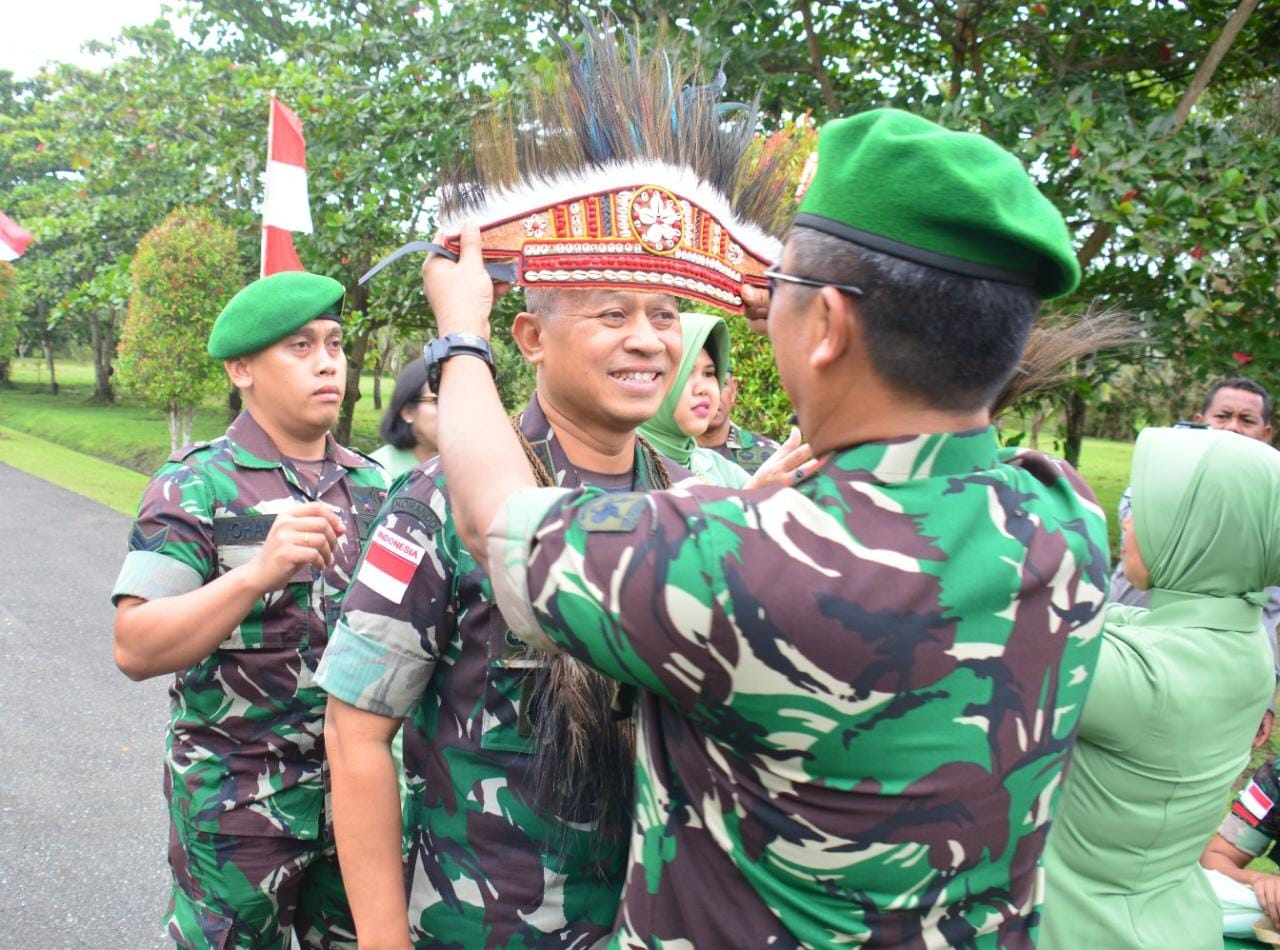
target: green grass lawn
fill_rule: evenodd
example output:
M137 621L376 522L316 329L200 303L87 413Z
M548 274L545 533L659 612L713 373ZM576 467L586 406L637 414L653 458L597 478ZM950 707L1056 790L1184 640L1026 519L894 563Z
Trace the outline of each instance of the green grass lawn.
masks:
M60 391L56 396L47 392L48 374L41 360L15 359L12 375L17 388L0 391L0 425L149 476L169 455L168 413L125 397L109 407L88 402L93 390L93 367L87 362L60 361L56 368ZM358 448L370 452L380 444L377 429L381 413L373 407L371 378L362 384L363 398L357 403L351 442ZM195 440L211 440L224 432L227 424L225 397L208 399L196 415L193 434ZM383 378L383 392L388 398L395 380Z

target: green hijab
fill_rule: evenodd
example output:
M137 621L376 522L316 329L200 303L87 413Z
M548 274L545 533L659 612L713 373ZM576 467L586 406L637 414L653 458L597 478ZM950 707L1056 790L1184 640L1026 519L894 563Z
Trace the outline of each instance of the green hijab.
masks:
M1177 603L1178 625L1223 629L1255 629L1260 619L1260 607L1268 599L1262 588L1280 583L1280 453L1265 444L1229 431L1150 428L1140 434L1135 449L1132 476L1132 515L1137 544L1150 574L1153 610Z
M719 383L723 389L729 363L730 339L727 325L722 318L700 313L681 313L683 351L681 361L671 385L655 416L637 429L661 454L686 467L696 446L696 440L682 431L676 423L674 415L678 401L689 378L698 355L704 348L708 349L714 363Z

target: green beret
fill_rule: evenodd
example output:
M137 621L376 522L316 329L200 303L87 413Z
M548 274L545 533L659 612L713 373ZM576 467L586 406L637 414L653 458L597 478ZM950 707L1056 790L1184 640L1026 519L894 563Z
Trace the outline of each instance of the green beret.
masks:
M208 354L217 359L229 359L258 351L300 328L312 320L326 315L337 319L344 290L343 284L333 278L302 271L286 271L273 274L250 283L230 300L216 319L208 340Z
M1043 299L1070 293L1080 281L1080 271L1063 218L1053 204L1041 194L1017 158L982 135L950 131L920 117L896 109L879 109L827 123L819 134L816 173L801 202L795 224L837 236L879 252L967 276L1033 287Z

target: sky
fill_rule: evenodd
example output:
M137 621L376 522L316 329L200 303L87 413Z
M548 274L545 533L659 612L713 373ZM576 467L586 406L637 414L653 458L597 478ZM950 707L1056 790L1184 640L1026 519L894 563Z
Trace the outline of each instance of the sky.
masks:
M161 13L162 0L19 0L19 2L0 4L4 9L0 31L0 69L12 70L18 79L29 78L48 61L70 62L89 67L104 65L104 57L93 57L79 49L88 40L110 40L118 35L124 26L150 23Z

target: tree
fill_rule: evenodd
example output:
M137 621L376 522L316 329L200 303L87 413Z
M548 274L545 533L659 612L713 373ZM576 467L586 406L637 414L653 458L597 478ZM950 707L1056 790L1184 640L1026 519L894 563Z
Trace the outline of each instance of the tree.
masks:
M14 266L7 262L0 262L0 388L13 388L10 376L11 359L15 353L20 337L21 305L16 272Z
M207 356L206 345L216 312L240 287L235 233L205 209L183 208L176 210L140 241L131 269L133 287L120 344L120 376L122 385L145 401L168 409L172 450L189 442L195 410L205 395L217 390L222 379L222 368Z

